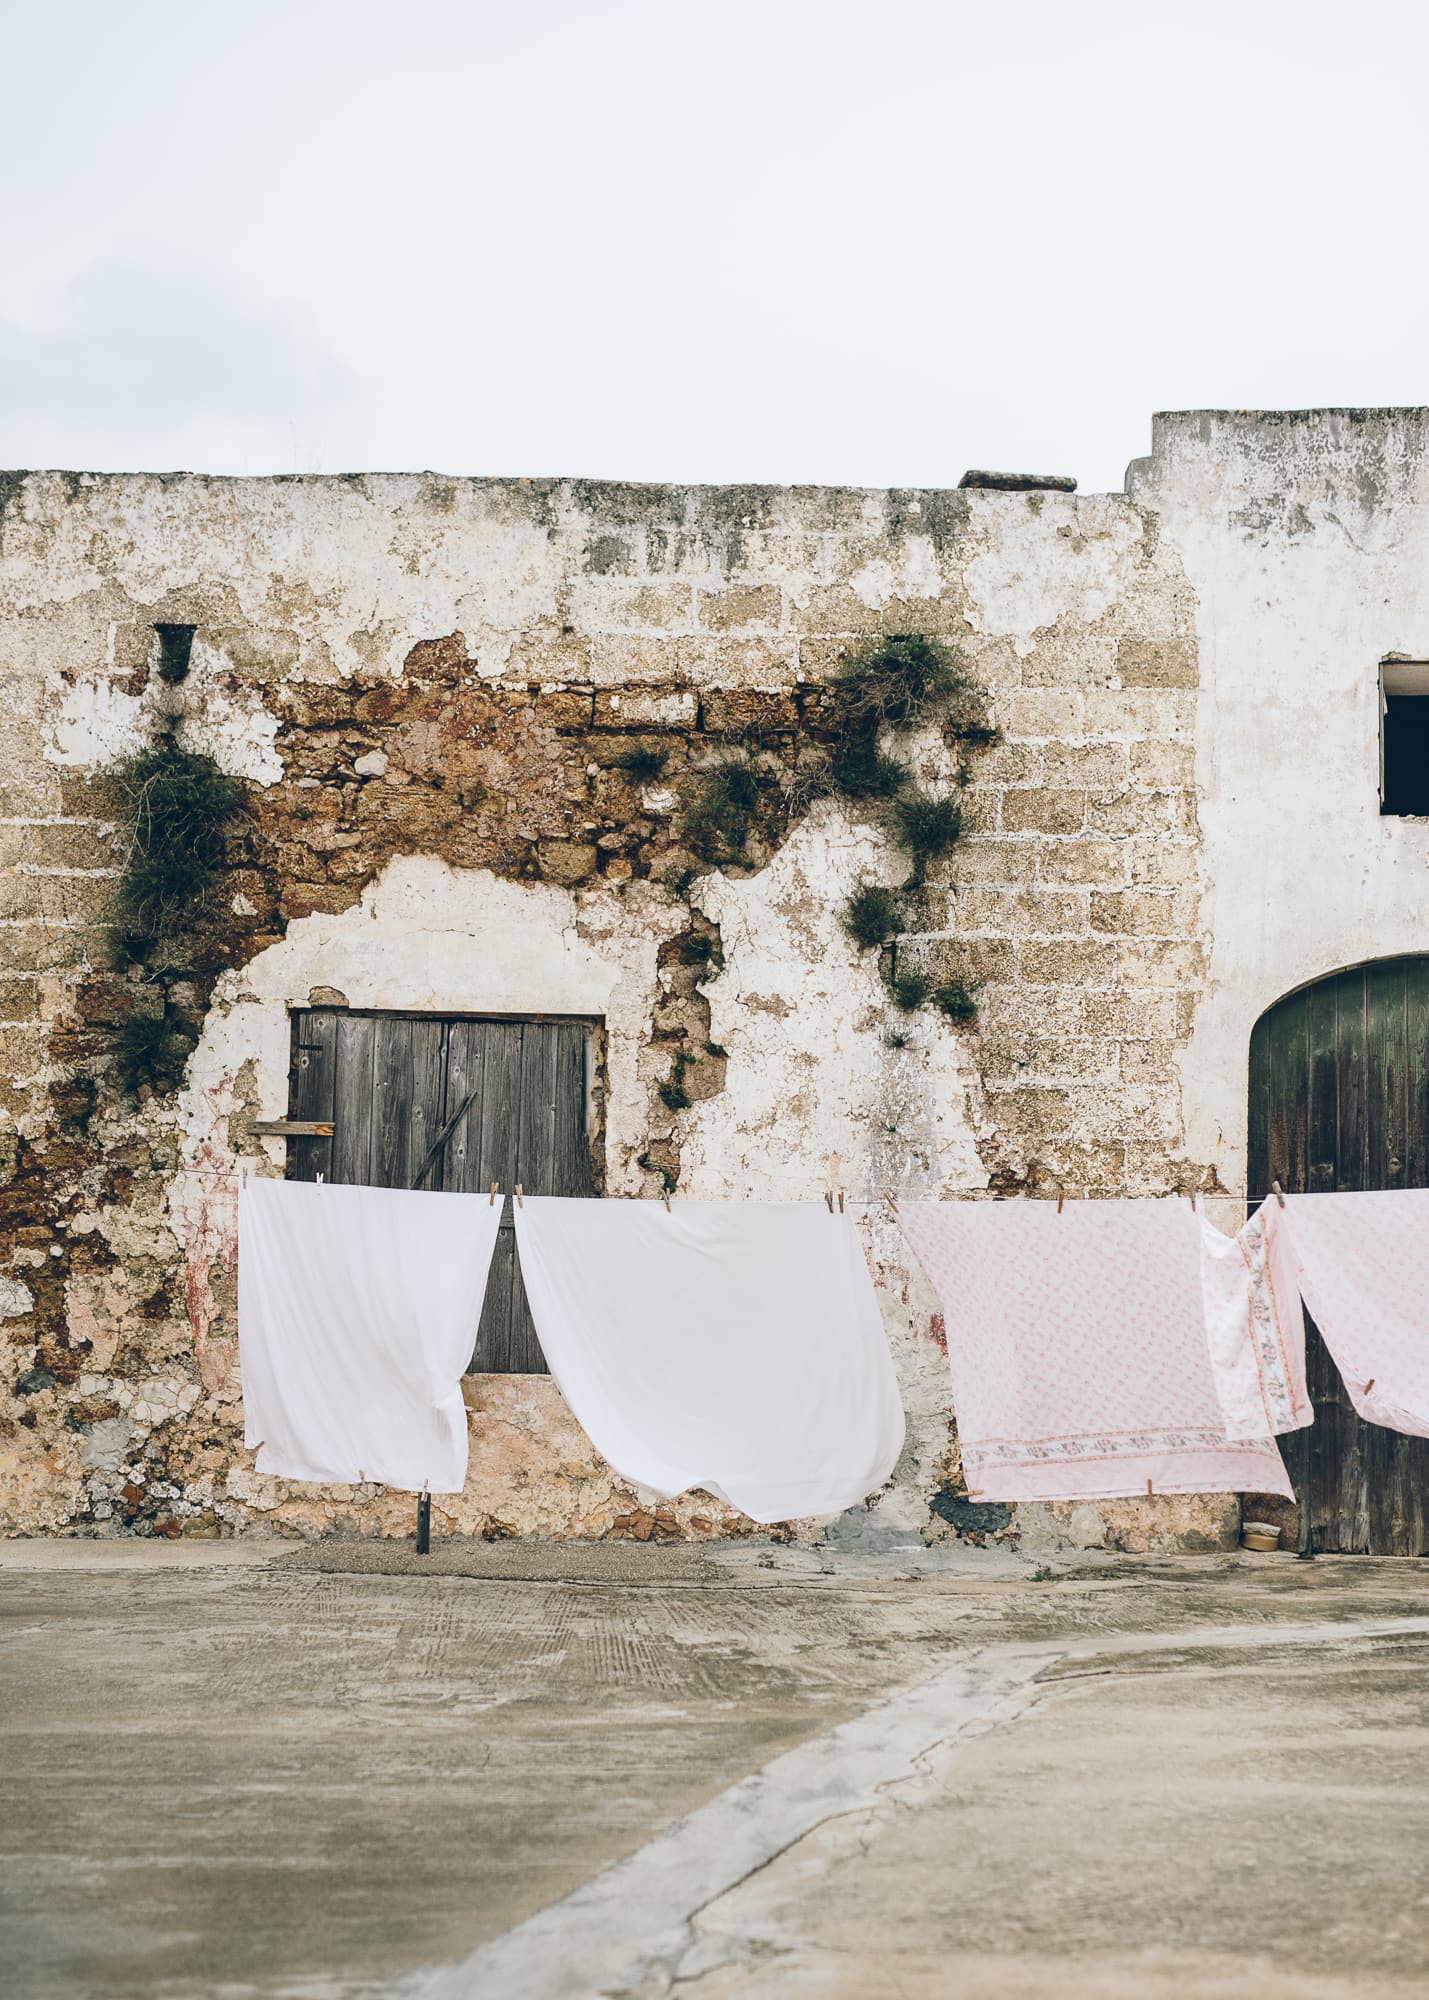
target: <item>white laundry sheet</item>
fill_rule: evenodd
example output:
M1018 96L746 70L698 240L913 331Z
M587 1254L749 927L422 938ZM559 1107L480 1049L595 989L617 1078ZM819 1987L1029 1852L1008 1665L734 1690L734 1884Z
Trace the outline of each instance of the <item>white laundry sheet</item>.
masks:
M625 1479L668 1497L694 1486L714 1493L759 1522L835 1514L867 1497L889 1478L903 1445L904 1416L888 1346L860 1242L850 1219L811 1203L588 1200L526 1197L514 1216L522 1273L542 1351L571 1409L603 1456Z
M959 1438L968 1490L973 1497L1007 1502L1122 1497L1221 1491L1292 1494L1283 1463L1268 1435L1242 1441L1229 1436L1211 1362L1202 1279L1204 1224L1185 1200L1151 1199L1067 1202L969 1200L899 1202L898 1219L943 1308Z
M1429 1436L1429 1189L1287 1195L1282 1220L1296 1257L1304 1300L1341 1374L1356 1412L1368 1422L1410 1435Z
M1306 1386L1305 1327L1296 1262L1287 1231L1275 1204L1266 1204L1250 1217L1235 1237L1227 1237L1203 1221L1201 1245L1201 1278L1212 1372L1228 1436L1234 1440L1264 1439L1310 1425L1314 1416Z
M337 1483L378 1482L413 1491L459 1492L464 1485L468 1452L467 1421L459 1384L472 1354L501 1211L488 1197L248 1178L239 1193L239 1335L246 1443L258 1447L257 1470L283 1478Z

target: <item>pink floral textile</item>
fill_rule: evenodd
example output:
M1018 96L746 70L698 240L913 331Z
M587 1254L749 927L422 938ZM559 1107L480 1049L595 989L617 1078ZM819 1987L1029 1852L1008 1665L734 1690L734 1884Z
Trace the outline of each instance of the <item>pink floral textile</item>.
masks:
M1007 1501L1131 1497L1160 1493L1247 1491L1292 1495L1280 1454L1269 1439L1230 1439L1212 1372L1202 1285L1203 1223L1185 1199L1163 1199L1055 1203L1037 1200L900 1202L898 1220L943 1306L957 1420L969 1492L976 1498Z
M1429 1436L1429 1188L1284 1196L1282 1219L1298 1262L1303 1298L1343 1378L1355 1411L1368 1422L1410 1435ZM1277 1207L1273 1197L1264 1209Z
M1232 1239L1203 1222L1201 1276L1212 1374L1229 1439L1264 1439L1309 1425L1314 1419L1305 1378L1305 1328L1295 1256L1276 1206L1262 1206Z

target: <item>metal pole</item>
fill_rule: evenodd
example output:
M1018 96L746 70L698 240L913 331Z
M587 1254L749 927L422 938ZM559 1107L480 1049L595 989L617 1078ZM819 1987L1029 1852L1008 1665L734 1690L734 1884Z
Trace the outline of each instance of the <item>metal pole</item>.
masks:
M420 1556L428 1555L430 1551L430 1495L425 1492L418 1496L416 1536L416 1554Z

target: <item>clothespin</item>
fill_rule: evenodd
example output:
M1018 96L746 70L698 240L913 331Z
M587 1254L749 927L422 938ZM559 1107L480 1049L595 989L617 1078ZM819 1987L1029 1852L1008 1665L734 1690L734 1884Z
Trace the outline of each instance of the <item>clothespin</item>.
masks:
M493 1181L490 1185L489 1202L489 1206L494 1205L499 1188L499 1182Z
M667 1212L671 1212L671 1202L668 1190L664 1190L661 1197Z
M1059 1188L1057 1207L1057 1212L1060 1216L1063 1210L1065 1197L1064 1190Z
M1147 1496L1148 1500L1153 1499L1153 1481L1148 1477L1147 1484Z
M1368 1395L1374 1386L1375 1378L1371 1377L1365 1384L1362 1393Z
M1272 1180L1272 1190L1276 1198L1279 1205L1282 1209L1285 1207L1285 1197L1281 1185L1278 1180Z
M522 1184L518 1183L515 1186L515 1198L518 1207L525 1207L522 1198L523 1191Z
M825 1189L824 1198L828 1210L831 1215L834 1211L834 1206L833 1195L831 1191Z
M319 1187L323 1184L324 1176L322 1172L318 1172L316 1176L316 1183Z
M844 1191L840 1189L838 1195L838 1207L841 1214L845 1212L845 1198Z

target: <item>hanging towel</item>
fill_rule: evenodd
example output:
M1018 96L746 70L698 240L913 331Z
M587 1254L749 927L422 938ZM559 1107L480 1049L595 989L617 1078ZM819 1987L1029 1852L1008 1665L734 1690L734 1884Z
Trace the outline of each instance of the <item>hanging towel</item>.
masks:
M1069 1202L1023 1201L901 1202L899 1220L942 1304L964 1469L972 1497L1004 1501L1136 1497L1159 1493L1235 1491L1292 1494L1284 1467L1273 1443L1228 1439L1212 1373L1202 1292L1201 1218L1179 1199Z
M239 1335L246 1443L258 1446L257 1470L284 1478L345 1483L374 1481L413 1491L459 1492L465 1481L469 1437L459 1381L471 1358L501 1210L484 1196L254 1179L241 1183L239 1201Z
M1239 1441L1270 1438L1311 1424L1314 1415L1306 1387L1304 1318L1294 1254L1277 1208L1268 1203L1251 1216L1233 1239L1202 1221L1202 1286L1213 1379L1228 1438Z
M861 1246L850 1219L809 1203L610 1201L526 1197L515 1218L521 1267L541 1348L566 1400L597 1448L623 1478L668 1497L694 1486L712 1492L759 1522L837 1513L865 1498L890 1476L903 1444L904 1418L891 1358Z
M1304 1300L1341 1374L1356 1412L1370 1423L1414 1436L1429 1436L1429 1188L1284 1196L1283 1222L1296 1257Z

